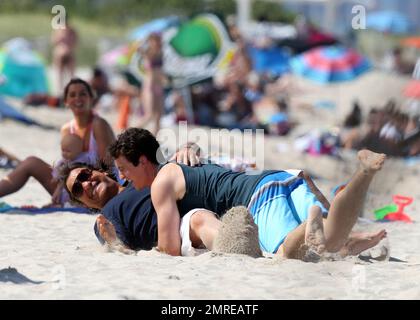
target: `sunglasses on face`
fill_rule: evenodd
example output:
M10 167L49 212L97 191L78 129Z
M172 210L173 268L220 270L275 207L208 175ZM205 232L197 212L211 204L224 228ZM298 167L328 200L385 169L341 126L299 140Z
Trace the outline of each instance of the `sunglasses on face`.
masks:
M87 169L82 169L76 177L73 186L71 190L72 195L76 198L80 198L83 194L83 187L82 183L90 180L90 179L92 175L92 171L93 170L85 168Z

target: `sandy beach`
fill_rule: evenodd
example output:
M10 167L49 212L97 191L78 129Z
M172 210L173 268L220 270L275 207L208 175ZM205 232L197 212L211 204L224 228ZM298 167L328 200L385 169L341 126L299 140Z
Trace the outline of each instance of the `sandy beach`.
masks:
M172 257L153 251L141 251L134 255L108 252L101 247L93 232L94 215L67 213L32 215L18 213L0 214L0 299L268 299L420 299L420 229L418 225L420 218L420 162L409 162L403 159L388 159L382 171L375 177L368 194L362 217L355 228L362 230L387 229L388 237L370 252L373 257L384 246L390 250L390 261L363 260L355 256L339 261L325 261L314 264L295 260L285 260L269 255L256 259L240 255L217 254L208 252L196 257ZM291 114L300 125L286 137L264 137L265 169L301 168L309 170L322 192L331 200L331 191L336 185L347 181L357 164L356 152L341 153L342 159L325 156L315 157L299 153L292 145L296 136L310 126L319 125L332 128L350 110L353 97L358 98L366 113L375 104L383 105L390 97L401 101L401 91L409 78L372 72L350 83L326 87L317 86L302 80L296 80L301 93L292 97ZM24 125L10 120L0 122L0 146L22 159L33 154L52 164L59 159L59 131ZM374 221L373 210L392 203L392 197L396 194L413 197L414 201L405 210L415 223L394 222L382 223ZM21 191L0 200L14 206L30 205L41 206L47 204L51 198L35 180L31 179ZM58 127L71 118L70 110L24 107L23 112L41 122ZM313 108L310 114L297 106L316 100L329 100L337 104L334 110ZM116 112L102 114L113 126L116 122ZM10 171L0 168L0 179Z

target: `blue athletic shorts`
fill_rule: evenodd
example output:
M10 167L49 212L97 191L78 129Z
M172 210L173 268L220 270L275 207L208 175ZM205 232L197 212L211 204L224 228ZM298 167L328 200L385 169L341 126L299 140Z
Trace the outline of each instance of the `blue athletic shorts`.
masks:
M305 180L302 178L284 171L281 171L264 177L257 185L249 203L248 208L258 227L260 246L263 251L271 253L276 253L288 234L307 219L308 213L311 206L316 205L320 207L324 216L326 216L328 212L322 204L310 190Z

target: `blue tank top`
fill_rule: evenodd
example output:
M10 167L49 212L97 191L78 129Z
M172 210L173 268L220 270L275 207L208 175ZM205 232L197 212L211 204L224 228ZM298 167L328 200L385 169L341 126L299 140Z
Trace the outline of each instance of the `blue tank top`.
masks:
M186 192L183 198L176 203L181 217L193 209L198 208L204 208L212 211L221 216L232 207L241 205L247 206L258 182L267 175L277 172L272 170L268 171L264 171L260 174L256 175L247 174L243 172L235 172L214 164L208 164L197 167L191 167L180 164L178 164L182 169L185 178L186 186Z
M150 188L145 188L141 190L136 190L131 184L106 204L102 210L102 214L114 225L118 238L127 246L134 250L151 250L157 243L157 216L151 200ZM95 222L94 229L95 233L99 241L103 243Z

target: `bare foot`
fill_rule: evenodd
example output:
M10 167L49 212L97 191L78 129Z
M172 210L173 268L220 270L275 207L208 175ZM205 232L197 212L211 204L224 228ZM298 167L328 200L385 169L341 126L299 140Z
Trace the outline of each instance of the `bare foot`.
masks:
M366 250L375 246L383 239L387 236L386 230L381 230L376 232L355 233L351 235L349 239L344 246L340 251L340 255L343 257L351 255L357 255Z
M106 219L103 215L99 215L96 220L96 223L98 227L99 233L102 238L107 244L111 245L117 242L117 237L116 233L115 228L110 221Z
M98 227L99 233L102 238L106 243L109 250L112 251L117 251L121 252L125 254L133 254L136 252L128 248L123 243L117 236L115 228L112 223L108 220L102 215L99 215L96 220L97 225Z
M307 221L306 220L305 240L305 244L301 246L299 250L300 252L299 256L303 261L308 262L318 262L325 250L325 239L323 231L323 219L321 209L317 206L312 206L310 209Z
M365 150L360 150L358 153L358 157L361 164L362 168L365 173L373 173L381 169L383 165L386 158L386 154L381 154L370 151L371 150L363 149Z

